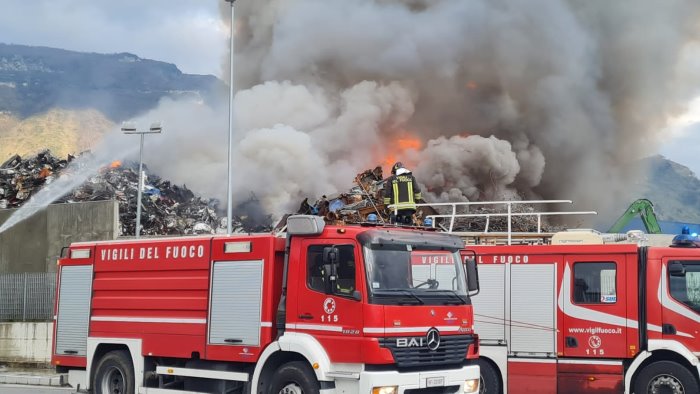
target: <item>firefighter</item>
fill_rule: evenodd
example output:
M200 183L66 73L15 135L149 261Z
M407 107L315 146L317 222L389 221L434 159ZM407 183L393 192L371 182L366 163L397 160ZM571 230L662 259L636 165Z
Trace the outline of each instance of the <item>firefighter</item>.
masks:
M385 181L384 188L384 204L390 212L391 222L396 224L413 225L413 217L416 211L416 201L421 199L421 192L416 180L410 170L406 169L402 162L397 162L392 168L392 176ZM388 205L392 205L391 209Z

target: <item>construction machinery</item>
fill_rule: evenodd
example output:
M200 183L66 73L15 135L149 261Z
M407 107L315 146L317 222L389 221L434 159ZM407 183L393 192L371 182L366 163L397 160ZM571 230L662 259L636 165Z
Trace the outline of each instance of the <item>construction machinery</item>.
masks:
M607 233L621 233L625 227L635 216L639 215L644 225L646 232L650 234L661 234L662 231L656 217L652 202L647 199L638 199L632 203L619 219L615 223Z

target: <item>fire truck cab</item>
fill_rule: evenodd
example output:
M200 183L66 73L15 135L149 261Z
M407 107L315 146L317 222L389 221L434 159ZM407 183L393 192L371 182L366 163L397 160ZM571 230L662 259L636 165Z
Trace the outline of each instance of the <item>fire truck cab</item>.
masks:
M224 393L370 393L374 394L477 393L479 384L478 351L470 295L477 291L476 264L464 265L458 252L465 246L459 237L427 231L366 226L326 226L320 217L299 215L288 218L286 234L270 234L141 239L73 244L59 263L52 363L69 373L70 385L98 393L174 393L191 392Z
M689 235L679 236L664 246L641 246L636 243L605 243L600 235L590 236L572 233L547 245L469 246L462 254L466 258L477 254L481 292L474 300L475 326L480 336L480 363L483 383L487 392L518 393L699 393L700 313L700 240Z

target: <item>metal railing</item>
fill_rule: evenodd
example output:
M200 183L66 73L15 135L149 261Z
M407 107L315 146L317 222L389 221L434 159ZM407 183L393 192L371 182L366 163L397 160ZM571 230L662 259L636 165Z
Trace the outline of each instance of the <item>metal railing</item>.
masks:
M572 200L531 200L529 201L492 201L470 202L438 203L429 203L416 204L416 207L451 207L451 214L445 214L427 215L426 218L432 218L432 227L436 226L436 219L440 218L449 219L449 226L446 230L450 233L454 231L455 220L458 218L483 218L487 221L483 232L488 234L490 221L491 217L507 217L507 229L508 245L512 244L512 218L522 216L533 216L537 218L537 233L542 233L542 216L549 216L586 215L597 215L597 211L569 211L513 212L513 205L558 204L572 204ZM485 205L496 206L501 205L506 207L506 212L488 213L457 213L458 207L463 208L471 206L483 206Z
M14 274L0 274L0 322L7 321L50 321L53 317L54 300L55 296L56 273L16 273Z

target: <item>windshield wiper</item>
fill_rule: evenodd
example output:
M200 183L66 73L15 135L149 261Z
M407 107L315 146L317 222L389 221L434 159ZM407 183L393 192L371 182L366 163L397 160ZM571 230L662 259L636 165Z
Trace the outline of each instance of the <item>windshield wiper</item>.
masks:
M433 293L437 293L444 292L449 295L458 298L463 304L467 304L469 303L468 299L457 293L456 291L448 289L427 289L426 292Z
M419 304L423 305L424 301L411 291L403 289L385 289L381 290L375 290L373 293L377 295L382 295L382 292L387 293L399 293L410 296L411 297L415 299Z

